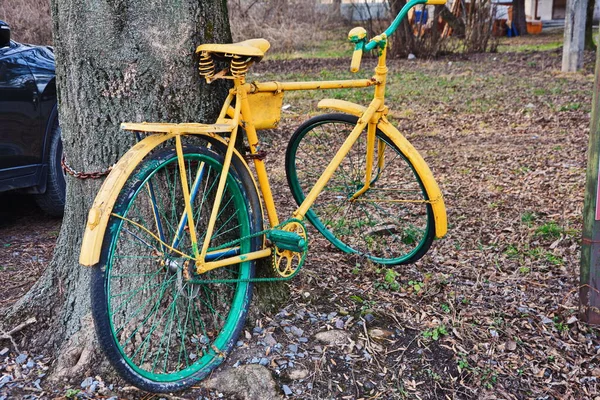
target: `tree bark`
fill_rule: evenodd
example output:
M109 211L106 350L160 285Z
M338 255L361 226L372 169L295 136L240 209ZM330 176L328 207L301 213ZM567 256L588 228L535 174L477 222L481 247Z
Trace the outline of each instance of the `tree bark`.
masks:
M585 37L585 28L587 0L568 0L565 21L564 39L562 65L562 72L575 72L583 67L583 53Z
M593 30L593 22L595 6L595 0L588 0L586 15L585 39L585 50L589 50L594 51L596 48L596 44L594 43Z
M525 8L525 0L513 0L513 6L512 23L516 27L518 34L522 36L527 34L527 30Z
M225 0L181 0L177 2L142 2L134 0L52 0L52 8L57 81L63 144L68 164L78 171L100 171L115 163L134 142L132 134L119 131L120 121L193 122L212 122L220 109L220 102L228 91L224 83L208 85L199 77L197 60L194 56L195 47L200 43L232 41ZM38 319L37 330L28 346L54 352L58 359L53 377L77 378L91 370L98 375L98 361L102 359L97 351L90 313L89 283L91 270L78 265L79 250L87 213L102 182L95 180L82 180L67 176L67 204L61 230L52 262L42 276L27 294L2 316L7 327L33 316ZM281 289L274 294L281 297Z

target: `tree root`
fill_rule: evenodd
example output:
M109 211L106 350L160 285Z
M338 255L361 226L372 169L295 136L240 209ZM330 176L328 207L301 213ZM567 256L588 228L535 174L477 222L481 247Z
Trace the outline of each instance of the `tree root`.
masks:
M91 313L81 318L81 327L79 331L70 337L68 341L61 347L57 353L57 362L54 371L49 377L50 380L57 381L67 378L71 379L78 376L85 374L87 369L92 365L92 359L97 347Z
M31 317L24 322L7 332L0 324L0 340L10 340L16 352L20 353L17 345L12 335L20 331L26 327L30 325L34 324L38 321L35 317Z

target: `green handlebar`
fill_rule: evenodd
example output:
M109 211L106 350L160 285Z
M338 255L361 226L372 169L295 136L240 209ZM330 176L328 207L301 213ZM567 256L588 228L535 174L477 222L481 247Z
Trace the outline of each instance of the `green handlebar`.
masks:
M397 29L401 22L406 16L411 8L417 5L422 4L426 4L429 0L410 0L401 10L394 20L388 28L384 33L385 37L390 37ZM364 44L364 50L367 51L373 50L375 48L379 45L379 41L371 39L365 46ZM442 4L444 3L438 2L434 2L437 4Z

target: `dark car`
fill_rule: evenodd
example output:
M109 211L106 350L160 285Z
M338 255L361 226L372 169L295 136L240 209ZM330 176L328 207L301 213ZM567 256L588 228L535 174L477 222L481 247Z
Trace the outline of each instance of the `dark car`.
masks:
M10 40L10 30L4 22L0 21L0 192L17 189L36 195L37 204L50 215L62 215L65 202L65 179L61 164L62 152L61 132L58 121L54 54L51 47L20 44Z

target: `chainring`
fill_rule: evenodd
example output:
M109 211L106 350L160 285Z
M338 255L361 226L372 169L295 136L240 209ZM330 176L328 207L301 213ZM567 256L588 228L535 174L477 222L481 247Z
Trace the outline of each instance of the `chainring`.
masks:
M280 277L289 277L294 274L302 267L308 251L308 246L304 247L303 251L299 252L295 252L290 250L281 249L274 245L274 249L272 257L273 269ZM292 220L283 224L279 229L290 232L294 232L303 237L307 244L307 233L304 224L298 220Z

